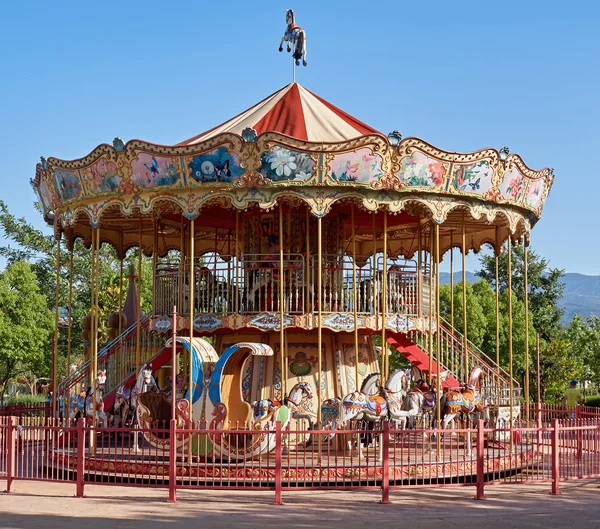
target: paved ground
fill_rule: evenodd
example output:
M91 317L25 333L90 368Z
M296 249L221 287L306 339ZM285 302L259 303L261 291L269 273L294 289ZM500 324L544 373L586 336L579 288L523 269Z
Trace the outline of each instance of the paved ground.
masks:
M392 505L377 504L378 492L290 492L284 495L285 506L272 506L273 492L197 491L179 491L177 504L165 504L166 490L126 487L87 486L85 499L74 498L74 485L37 482L17 482L15 494L0 493L0 529L106 529L110 528L143 529L207 528L216 529L235 527L264 529L289 527L350 529L359 528L429 529L436 528L545 528L600 528L600 480L562 484L562 495L555 497L548 494L549 486L499 486L486 488L487 500L479 502L472 499L474 488L422 489L392 492ZM0 479L0 490L5 490L7 484Z

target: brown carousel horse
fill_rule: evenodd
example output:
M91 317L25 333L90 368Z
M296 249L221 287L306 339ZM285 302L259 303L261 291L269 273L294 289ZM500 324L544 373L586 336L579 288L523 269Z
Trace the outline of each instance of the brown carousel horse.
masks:
M464 387L459 390L451 390L445 393L441 400L441 428L445 429L452 420L460 413L462 413L469 417L474 413L485 413L487 410L487 406L480 394L481 387L485 374L481 367L475 366L472 370L470 374L468 383Z
M295 24L295 17L292 9L288 9L286 13L286 22L287 26L279 46L279 52L283 51L283 45L285 41L287 44L287 51L290 52L293 46L293 57L297 66L299 65L301 59L304 66L307 66L306 55L306 38L304 30Z

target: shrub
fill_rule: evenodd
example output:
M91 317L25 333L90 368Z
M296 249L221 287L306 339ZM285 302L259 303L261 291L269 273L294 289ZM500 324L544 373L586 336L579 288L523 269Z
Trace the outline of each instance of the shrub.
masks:
M584 400L584 404L587 406L598 407L600 407L600 395L596 395L588 397Z

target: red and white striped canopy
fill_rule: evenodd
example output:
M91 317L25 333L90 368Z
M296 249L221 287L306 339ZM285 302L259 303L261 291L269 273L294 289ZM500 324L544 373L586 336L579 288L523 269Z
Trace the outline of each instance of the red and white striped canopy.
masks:
M182 142L178 145L191 145L199 143L222 133L235 133L240 135L245 128L252 127L259 134L267 132L277 132L300 140L314 142L340 142L350 140L364 135L380 133L326 101L297 83L291 83L252 107L222 124L199 135Z

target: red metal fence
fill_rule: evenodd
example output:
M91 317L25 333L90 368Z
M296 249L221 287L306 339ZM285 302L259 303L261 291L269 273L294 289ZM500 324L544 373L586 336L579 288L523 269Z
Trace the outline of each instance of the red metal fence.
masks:
M73 422L31 417L0 417L0 476L6 477L9 492L17 480L34 480L72 482L81 497L87 484L156 487L168 488L170 501L175 501L177 489L233 489L274 491L276 503L281 503L283 494L302 489L346 490L365 489L380 490L383 503L390 501L390 492L407 488L473 486L477 499L483 499L485 487L504 484L549 483L552 493L558 493L561 481L600 476L600 415L588 419L580 408L577 419L552 418L541 425L532 422L505 429L487 428L481 420L472 427L446 430L428 429L394 429L387 421L367 429L321 430L291 429L269 431L241 429L215 430L198 423L192 428L176 429L174 421L146 430L93 427L82 419ZM273 445L275 449L252 458L236 460L236 454L251 446L259 438ZM214 444L231 447L219 455L211 448ZM546 410L550 417L566 410Z

